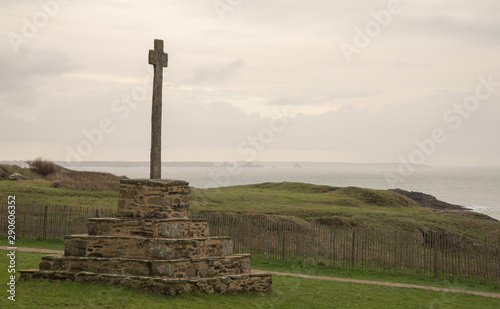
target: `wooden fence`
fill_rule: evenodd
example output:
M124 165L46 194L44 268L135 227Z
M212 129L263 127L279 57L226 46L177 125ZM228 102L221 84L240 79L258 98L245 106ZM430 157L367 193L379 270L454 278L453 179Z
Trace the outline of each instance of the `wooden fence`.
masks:
M467 237L448 234L417 231L391 233L380 230L345 227L336 227L308 224L285 217L260 216L225 214L205 214L197 218L208 220L211 235L229 236L233 239L234 253L251 253L255 257L293 261L302 261L306 263L352 269L361 269L387 272L395 274L418 274L428 276L445 276L451 278L469 278L500 282L500 239ZM98 209L91 207L78 207L25 204L16 204L16 234L18 238L54 238L66 235L87 233L87 222L90 217L116 217L116 209ZM6 216L2 215L0 223L0 235L7 235L7 223ZM0 206L0 214L7 213L7 204L3 202Z
M492 282L500 282L500 238L484 238L418 231L408 232L388 232L374 229L300 224L290 220L273 221L266 217L222 214L207 214L201 217L209 221L212 235L226 235L233 238L235 253L251 253L255 257L293 261L301 261L312 264L333 266L342 268L380 271L396 274L417 274L431 277L440 276L486 280Z
M16 238L54 238L61 237L72 234L84 234L88 233L87 224L89 218L102 216L103 217L116 217L116 209L102 209L82 206L82 207L52 205L24 204L17 203L15 211L16 222L15 226ZM6 217L5 220L3 214L7 214L7 203L0 203L0 210L2 220L0 222L0 235L7 235L8 224Z

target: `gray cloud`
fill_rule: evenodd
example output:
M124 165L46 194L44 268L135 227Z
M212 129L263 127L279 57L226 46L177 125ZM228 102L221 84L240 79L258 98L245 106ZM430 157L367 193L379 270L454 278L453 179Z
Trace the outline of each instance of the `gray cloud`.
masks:
M296 151L343 152L356 153L368 162L396 162L399 156L406 156L417 147L415 141L421 141L431 138L432 131L437 128L443 129L448 137L446 143L440 145L436 153L428 158L428 164L447 164L461 162L468 155L475 156L479 153L490 153L487 164L494 160L494 154L500 153L500 144L494 136L500 129L496 116L500 112L499 97L485 102L481 107L468 118L463 120L461 127L456 130L452 128L452 123L443 120L443 113L454 106L457 95L463 99L464 95L453 94L443 95L438 93L440 104L435 104L436 95L420 99L417 106L412 102L394 105L388 105L376 110L361 109L351 105L345 106L338 110L315 115L298 114L291 122L290 126L278 134L275 141L267 147L267 152L280 149L288 151L291 159ZM170 105L165 120L164 134L166 143L172 148L181 147L197 147L201 149L215 147L231 149L236 153L238 146L250 136L257 136L260 130L268 128L271 119L254 114L247 114L228 103L217 102L207 105L198 102L186 104L175 102ZM117 134L129 134L125 131ZM190 113L185 117L178 116Z
M401 29L401 33L405 35L418 35L428 37L434 37L447 40L447 42L464 40L490 45L492 41L499 42L500 20L494 17L500 8L498 1L488 0L478 4L473 4L468 1L447 1L440 3L432 3L427 5L423 3L412 3L405 13L406 15L398 21L398 25Z
M14 53L4 50L2 53L6 56L0 58L0 66L2 69L0 76L0 106L5 113L12 108L32 108L41 103L50 96L49 92L51 81L57 80L60 75L67 73L75 69L75 65L69 57L65 53L55 50L42 50L36 49L24 48L18 53Z
M151 102L151 88L145 89L144 97L127 115L113 112L110 107L124 95L130 95L152 68L147 65L147 52L154 38L164 38L166 51L171 57L164 79L164 146L170 148L189 148L191 158L204 161L206 149L215 149L223 161L235 153L240 142L269 126L274 109L287 108L297 117L264 150L275 160L309 160L297 154L312 151L323 153L330 160L394 161L414 148L414 140L427 138L434 127L445 126L450 137L430 161L434 163L477 164L477 158L500 165L500 146L491 136L500 129L495 116L499 114L497 99L477 110L457 131L442 119L443 112L461 102L466 95L474 92L478 76L492 74L495 81L500 80L498 0L437 2L403 1L404 11L392 17L392 22L348 63L339 50L340 41L353 42L354 27L362 28L373 18L370 12L385 9L389 1L381 0L328 1L278 0L243 1L220 20L210 1L148 1L148 5L132 1L106 1L70 2L16 54L5 39L8 32L19 32L24 17L30 18L41 9L38 2L3 2L0 23L4 39L0 46L0 142L13 150L18 143L36 143L40 148L30 153L18 153L24 158L35 157L58 146L62 155L53 159L64 160L64 147L84 140L83 130L94 130L103 118L110 118L116 127L96 149L101 158L124 160L148 159L130 154L148 150L149 145ZM187 153L180 152L173 160L182 160ZM335 157L336 152L349 153L348 157ZM112 150L121 147L128 151Z
M299 89L290 91L290 93L286 95L271 99L267 103L268 105L277 106L289 106L298 105L296 106L305 105L303 106L314 104L330 104L341 99L346 99L361 98L376 95L376 92L363 90L345 90L343 91L327 88L322 89L318 88L313 88L311 89Z
M0 58L0 65L2 68L2 74L0 74L0 91L8 89L14 84L22 83L27 78L44 76L42 77L52 76L67 72L75 68L75 64L71 61L66 53L55 50L44 50L27 48L23 48L17 53L3 51L4 56Z
M243 66L244 62L242 59L238 59L231 62L227 63L216 62L209 65L203 65L196 67L193 71L193 75L188 81L193 84L208 83L213 83L222 82L233 76Z

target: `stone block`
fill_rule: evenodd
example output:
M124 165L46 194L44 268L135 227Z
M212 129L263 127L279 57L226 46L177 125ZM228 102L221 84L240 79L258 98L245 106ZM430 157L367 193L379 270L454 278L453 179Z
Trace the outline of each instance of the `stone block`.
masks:
M191 259L147 259L115 257L111 258L93 257L51 256L43 256L42 261L39 266L40 270L77 271L82 271L129 275L154 276L177 278L200 277L219 275L251 273L249 255L245 255L236 255L216 257L207 257Z
M151 275L156 276L169 277L173 277L172 264L170 263L162 263L164 264L157 263L153 263Z
M187 218L189 205L187 196L190 191L188 182L177 180L166 180L160 179L156 180L144 179L127 179L121 181L117 216L123 218L155 218L159 219L178 218Z
M81 256L86 254L87 250L87 241L83 240L75 239L71 239L67 241L65 241L65 247L64 249L65 255L70 256Z
M93 218L89 220L88 228L89 230L89 235L118 236L142 236L155 237L178 238L192 238L205 237L209 236L209 232L208 223L204 220L172 219L144 219L104 218Z
M173 238L180 237L181 235L180 225L178 223L174 222L164 222L159 224L159 232L158 234L163 237L169 238Z
M231 240L227 240L222 243L223 249L223 255L231 255L233 252L233 244Z
M214 237L173 239L163 238L152 238L125 236L101 236L79 235L65 236L65 244L70 250L65 250L65 256L111 257L144 258L173 259L189 257L193 258L207 256L215 256L232 255L232 244L229 237L221 236Z
M172 248L164 245L151 245L153 244L149 245L148 257L160 259L172 259L174 256L174 252Z

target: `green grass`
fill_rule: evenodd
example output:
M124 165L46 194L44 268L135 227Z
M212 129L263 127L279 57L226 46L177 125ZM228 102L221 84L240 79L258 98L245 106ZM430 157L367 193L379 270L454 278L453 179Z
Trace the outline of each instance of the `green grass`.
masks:
M31 179L31 180L40 178L40 175L39 175L30 169L28 168L24 168L17 165L0 164L0 179L9 179L10 174L18 173L22 175L24 179Z
M314 265L302 262L296 262L276 260L271 260L260 258L251 258L251 264L253 269L311 275L318 276L326 276L344 278L392 282L429 286L481 291L500 293L500 284L488 282L461 278L453 280L449 278L441 277L434 278L426 276L411 274L400 274L396 275L388 273L374 271L360 270L352 270L343 268L320 265Z
M457 235L468 234L478 236L500 236L500 222L480 214L461 211L440 211L420 206L408 198L390 191L350 187L342 188L299 183L282 182L206 189L193 189L190 197L191 213L195 215L206 212L226 212L252 214L269 214L295 216L313 222L324 224L381 228L385 230L401 230L412 231L419 230L442 232ZM55 180L39 178L32 180L22 180L18 181L0 180L0 192L4 195L16 194L17 204L32 203L77 206L89 206L109 208L116 208L118 203L118 192L114 190L83 189L64 187L53 187ZM96 183L96 187L102 187L112 181L112 177L103 173L77 173L69 178L72 173L61 174L67 184L84 184L88 187L92 187L92 178Z
M0 190L2 196L15 195L17 204L28 203L33 203L47 205L89 206L107 208L116 208L118 199L118 191L102 190L88 190L65 188L58 188L52 187L53 181L42 179L34 180L20 180L16 181L4 180L0 180Z
M388 230L405 230L409 231L422 230L451 233L457 235L468 234L478 236L500 236L500 222L479 214L460 211L440 211L420 206L408 198L390 191L348 187L344 188L298 183L283 182L205 189L193 188L191 196L191 211L194 215L205 212L224 212L258 214L272 214L293 216L324 224L381 228ZM30 203L76 206L90 206L116 209L118 201L118 192L114 190L105 190L106 186L118 180L114 175L100 173L62 171L56 175L52 175L47 178L38 177L33 179L16 181L0 180L0 191L3 195L16 194L17 204ZM6 166L13 170L18 170L28 177L35 177L30 170ZM53 187L58 181L65 185L61 187Z
M16 282L16 303L9 301L5 289L0 298L0 308L355 308L500 308L500 299L491 298L459 293L439 292L414 289L328 281L280 276L273 276L273 291L265 294L257 293L250 293L219 295L209 295L202 293L193 293L172 298L168 296L136 291L124 287L70 282L62 282L52 283L48 281L31 280L26 282ZM36 268L43 254L34 253L17 252L17 269ZM0 251L0 269L6 269L7 264L6 251ZM8 282L7 271L0 271L0 282Z
M55 238L53 239L45 239L39 238L33 239L17 238L15 242L15 246L18 247L41 248L41 249L64 250L64 242L62 238L60 239ZM0 245L4 246L8 246L7 236L0 236Z
M60 308L64 307L99 308L267 308L343 308L347 307L380 308L500 308L499 300L470 295L327 281L279 276L274 276L273 292L262 295L258 293L249 293L225 295L208 295L196 293L173 298L165 296L135 291L121 287L89 285L71 282L53 283L36 280L18 283L17 290L18 301L14 304L6 300L7 294L0 298L0 308ZM253 185L208 189L193 189L191 196L191 209L193 213L212 212L223 212L296 216L310 221L340 225L361 226L408 230L429 229L459 234L468 233L476 235L499 235L500 222L473 213L447 211L443 212L421 207L409 199L388 191L356 188L342 188L296 183L265 183ZM10 181L0 181L0 192L4 195L15 194L18 205L25 203L55 204L72 206L117 207L118 191L91 188L103 188L102 183L93 184L91 180L99 175L88 173L75 176L68 174L57 179L43 178L28 174L30 180ZM498 292L498 285L481 282L462 280L451 281L441 278L432 278L409 275L394 275L375 272L356 271L298 263L252 259L252 268L259 269L371 280L388 281ZM20 246L63 250L62 240L39 240L17 239L15 245ZM17 269L37 268L42 254L17 252ZM0 251L0 284L8 283L6 251ZM54 182L64 180L60 187L54 187ZM2 244L6 243L6 237L0 239ZM77 188L84 184L88 189Z
M452 233L453 234L469 234L479 236L500 236L500 222L486 216L469 212L459 211L440 211L423 207L403 196L387 190L376 190L351 187L341 188L300 183L272 183L205 189L194 189L191 195L191 209L193 213L210 212L233 212L249 214L270 214L294 216L306 219L312 222L331 223L338 225L344 225L381 228L385 230L399 230L414 231L418 229Z
M319 265L314 265L307 263L265 259L251 257L251 264L254 269L312 275L359 279L377 281L382 281L441 287L482 291L500 293L500 284L496 284L483 281L460 279L452 280L448 278L441 277L435 278L424 276L404 274L397 275L375 271L357 270L351 270L342 268ZM22 247L41 248L57 250L64 250L64 242L60 239L50 239L46 240L40 239L18 239L15 246ZM0 237L0 245L7 245L7 241L6 237ZM33 262L39 263L40 259Z

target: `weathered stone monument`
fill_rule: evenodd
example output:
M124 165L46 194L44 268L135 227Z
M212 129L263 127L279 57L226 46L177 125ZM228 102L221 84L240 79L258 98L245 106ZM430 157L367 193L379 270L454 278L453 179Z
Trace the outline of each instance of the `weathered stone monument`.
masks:
M164 53L163 48L164 45L162 40L155 39L154 42L154 50L149 50L149 64L153 65L154 69L152 108L152 127L151 142L150 165L150 179L161 179L161 148L162 98L163 67L167 67L168 63L168 54Z
M153 156L157 161L162 156L152 155L160 150L161 141L156 141L161 129L161 71L167 64L167 54L163 53L163 41L155 39L155 50L149 52L149 63L155 65L155 77L153 89L152 143L151 154L151 179L121 180L117 218L94 218L89 220L87 235L73 235L65 237L65 248L63 256L43 256L38 270L21 270L21 280L35 279L66 280L127 286L135 289L171 295L177 295L196 290L217 293L248 291L270 291L272 284L272 276L268 273L251 271L249 254L233 254L233 244L230 238L225 236L209 236L208 222L201 220L192 220L188 218L190 186L187 182L179 180L159 179L161 174L161 166L153 163Z

